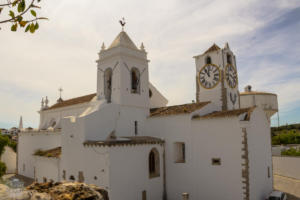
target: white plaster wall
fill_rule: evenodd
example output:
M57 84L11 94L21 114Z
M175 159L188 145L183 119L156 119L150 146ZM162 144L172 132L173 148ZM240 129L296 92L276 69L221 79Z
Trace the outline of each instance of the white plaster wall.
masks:
M62 151L61 160L60 177L62 181L63 170L67 171L66 172L66 180L70 180L70 176L73 175L78 182L78 177L79 171L82 171L84 176L84 182L91 184L95 184L107 188L109 187L109 156L106 148L101 148L93 146L84 146L83 143L85 140L85 136L83 130L84 118L78 118L70 120L70 118L63 119L63 124Z
M84 120L83 126L85 134L85 140L104 140L114 131L116 136L120 137L125 136L135 136L135 126L134 122L137 121L138 123L138 135L145 135L145 124L146 118L149 114L149 109L139 107L129 106L123 106L112 103L108 104L104 103L97 109L89 114L79 117Z
M217 119L199 120L192 120L192 147L193 151L191 156L194 162L192 171L195 173L189 176L193 177L199 183L194 186L195 196L191 199L242 199L243 196L241 175L242 169L241 165L242 161L241 157L242 141L241 132L237 118L215 118ZM212 165L211 160L213 158L221 158L221 165Z
M146 54L144 51L134 50L121 46L103 51L101 51L99 56L98 65L97 90L98 98L103 100L104 96L104 76L103 72L106 68L110 67L113 71L112 80L112 97L111 99L113 103L124 105L144 107L149 107L149 87L148 62ZM135 94L131 93L131 74L130 70L134 67L140 71L140 94Z
M120 67L121 73L120 82L121 80L121 92L120 96L121 100L120 103L121 105L125 105L150 108L149 97L149 80L148 67L148 63L146 59L142 61L142 60L137 59L130 57L124 57L126 56L122 57L122 62ZM134 67L138 68L138 69L140 73L140 92L139 94L135 93L131 93L131 77L130 72L125 65L125 63L126 63L130 70Z
M18 146L17 151L18 149L18 173L25 176L32 178L34 178L34 157L33 155L35 151L39 149L44 150L46 150L60 146L61 146L61 132L44 131L42 132L23 132L19 133ZM25 170L23 170L23 164L25 164Z
M87 103L81 103L83 104L79 104L71 106L60 108L42 111L40 113L40 122L39 129L41 129L45 127L49 127L50 124L49 124L52 119L54 119L58 124L62 118L69 116L78 116L91 104Z
M251 94L243 95L244 94L240 95L241 107L242 108L244 108L254 106L259 106L263 108L264 109L278 110L278 106L277 95L263 94L255 94L249 95Z
M167 191L168 199L177 200L181 200L183 191L189 193L191 200L202 199L242 199L242 183L241 174L242 170L241 162L242 164L241 156L242 142L241 131L238 122L236 118L232 119L227 118L206 120L191 120L191 115L177 115L166 117L157 117L149 118L147 128L149 135L153 134L166 139L166 145ZM174 142L184 142L186 149L186 163L174 163ZM221 158L222 162L222 166L211 166L211 160L213 157Z
M300 157L279 156L278 156L273 156L273 173L279 175L289 177L300 180Z
M43 177L47 178L47 181L53 180L54 182L60 181L59 176L59 171L60 159L56 158L51 158L45 157L35 156L35 168L36 174L35 178L37 181L38 182L43 182Z
M110 148L110 170L109 174L110 178L110 187L109 191L110 195L110 199L119 200L123 200L142 199L142 191L146 189L147 196L147 200L157 200L162 199L163 191L163 147L160 145L133 145L129 146L118 146ZM160 161L160 176L153 178L149 178L149 164L148 159L150 151L154 147L159 151Z
M150 98L150 108L161 107L163 107L167 105L168 101L157 89L158 88L154 87L149 81L149 88L152 92L152 96Z
M252 112L248 128L246 126L248 140L249 162L249 170L250 192L250 200L264 199L272 190L273 177L272 174L272 164L271 141L270 128L266 116L261 108L257 108ZM268 177L268 166L270 169L270 177Z
M5 163L6 165L6 173L16 173L16 153L11 147L5 146L5 148L4 152L1 156L1 161Z

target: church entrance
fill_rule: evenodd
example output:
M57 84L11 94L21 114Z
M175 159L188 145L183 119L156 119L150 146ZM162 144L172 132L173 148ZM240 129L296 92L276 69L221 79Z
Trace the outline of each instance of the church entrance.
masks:
M112 80L112 70L111 68L107 68L104 73L104 88L105 98L107 101L107 103L110 103L111 101L111 96Z

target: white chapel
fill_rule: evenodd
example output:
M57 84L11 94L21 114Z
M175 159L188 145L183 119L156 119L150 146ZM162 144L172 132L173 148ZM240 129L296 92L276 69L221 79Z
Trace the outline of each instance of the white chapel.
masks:
M182 193L187 193L190 200L208 199L213 200L263 200L272 191L273 185L270 128L270 117L278 111L276 94L253 91L248 85L243 93L239 91L236 58L228 44L221 48L215 44L202 54L194 56L196 68L196 102L172 106L168 106L168 101L149 80L149 62L144 45L138 48L123 29L109 47L102 46L97 63L97 89L96 93L70 99L59 98L55 104L50 106L47 98L43 101L39 112L40 120L38 129L23 129L18 137L17 168L19 174L32 178L39 182L48 181L75 181L98 185L106 189L111 200L182 200Z

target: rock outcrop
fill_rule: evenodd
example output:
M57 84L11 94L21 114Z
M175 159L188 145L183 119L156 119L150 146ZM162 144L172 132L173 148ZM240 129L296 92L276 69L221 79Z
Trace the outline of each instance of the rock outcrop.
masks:
M0 200L59 200L109 200L107 191L104 189L95 185L89 185L84 183L72 182L49 182L45 183L34 183L30 185L22 191L18 191L18 194L16 194L10 189L6 185L1 185L0 190Z
M46 183L34 183L26 188L27 190L33 194L30 200L86 200L108 200L108 194L106 190L95 185L89 185L84 183L72 182L58 182L54 183L52 182L48 182Z

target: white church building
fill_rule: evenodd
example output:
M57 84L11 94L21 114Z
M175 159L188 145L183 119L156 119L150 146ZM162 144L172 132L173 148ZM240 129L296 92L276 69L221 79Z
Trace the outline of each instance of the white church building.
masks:
M196 72L196 102L182 105L167 106L168 101L149 81L149 62L143 43L139 49L125 32L121 31L108 48L103 45L97 61L97 93L66 100L60 98L53 106L48 105L48 99L42 102L40 112L40 123L38 129L26 129L19 133L17 166L19 174L32 178L39 182L48 181L78 181L105 187L111 200L180 200L185 192L191 200L207 199L212 200L263 200L272 190L273 184L270 130L270 117L277 112L277 95L271 93L252 91L250 86L246 87L245 92L239 92L236 59L228 44L222 49L215 44L202 54L195 56Z

